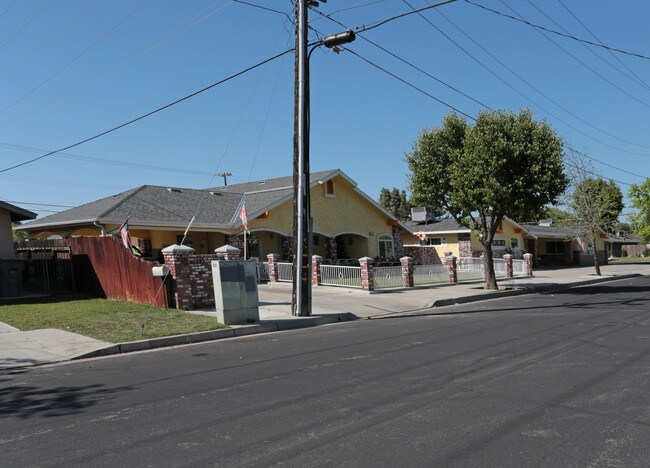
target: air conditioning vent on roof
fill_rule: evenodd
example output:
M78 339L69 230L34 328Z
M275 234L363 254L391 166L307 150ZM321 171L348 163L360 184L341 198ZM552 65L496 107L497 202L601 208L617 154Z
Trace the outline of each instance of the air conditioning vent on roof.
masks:
M214 196L220 196L221 194L217 192L211 191L209 193Z
M411 210L411 220L414 222L422 222L433 221L435 218L433 209L428 207L412 207Z
M267 181L261 180L259 182L258 180L258 185L264 185L266 182Z
M167 190L171 192L178 193L182 193L182 190L180 188L168 187Z

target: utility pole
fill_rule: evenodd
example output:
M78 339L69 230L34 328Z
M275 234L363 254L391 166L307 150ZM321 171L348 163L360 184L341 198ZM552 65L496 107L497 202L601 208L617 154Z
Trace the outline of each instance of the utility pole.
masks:
M232 173L228 172L224 172L220 173L217 173L216 176L221 177L223 177L224 181L224 186L228 187L227 186L227 177L233 176L232 175Z
M293 170L294 201L293 278L292 307L292 314L298 316L311 316L311 253L309 248L310 198L309 188L310 184L309 175L309 74L308 51L308 8L309 0L296 0L295 98L294 105L294 147Z

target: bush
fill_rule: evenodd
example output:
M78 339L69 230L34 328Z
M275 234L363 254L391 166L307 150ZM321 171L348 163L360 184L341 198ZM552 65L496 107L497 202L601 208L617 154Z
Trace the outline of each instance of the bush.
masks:
M622 257L627 257L628 255L627 251L626 250L622 250Z
M650 248L645 248L642 253L643 257L650 257Z

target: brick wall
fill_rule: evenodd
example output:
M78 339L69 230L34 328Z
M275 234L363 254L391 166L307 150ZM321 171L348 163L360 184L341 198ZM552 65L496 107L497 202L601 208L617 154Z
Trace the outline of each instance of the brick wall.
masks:
M214 290L212 278L211 262L218 259L215 254L198 254L182 252L164 253L165 264L170 270L170 274L173 278L174 286L174 296L176 304L176 308L184 310L190 310L201 308L214 306Z

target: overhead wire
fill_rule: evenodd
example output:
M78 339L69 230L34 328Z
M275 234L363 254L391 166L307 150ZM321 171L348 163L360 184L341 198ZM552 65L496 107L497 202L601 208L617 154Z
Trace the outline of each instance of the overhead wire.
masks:
M288 49L231 75L227 77L189 94L128 121L67 146L49 152L40 156L6 168L0 169L0 174L13 169L27 165L57 153L59 153L97 139L158 113L203 93L222 84L251 71L288 53L293 51L293 49Z
M72 22L91 6L96 0L90 0L85 4L71 16L64 21L61 25L47 35L26 52L5 66L0 69L0 75L12 68L39 48L55 35L62 30L69 24Z
M488 109L493 109L490 106L482 102L452 85L446 82L426 71L409 61L380 45L378 43L367 38L360 33L358 37L367 42L405 64L416 70L446 87L467 98L479 105ZM317 9L312 7L312 11L333 22L344 28L349 29L346 25L328 15L326 15Z
M28 20L3 43L0 46L0 50L4 49L11 42L39 16L49 5L53 0L47 0ZM3 15L13 6L15 2L14 1L3 13Z
M1 128L24 118L72 94L82 88L106 76L136 59L150 52L166 42L188 30L225 8L233 2L231 0L224 5L218 5L226 0L218 0L188 19L183 21L176 26L168 33L153 41L135 53L107 69L85 80L57 96L34 108L0 124Z
M77 61L96 46L113 32L128 19L145 5L150 0L142 0L135 8L131 10L116 23L88 46L83 49L52 74L31 89L16 100L0 109L0 115L24 100L25 99L41 88Z
M17 0L12 0L8 6L1 12L0 13L0 18L2 18L17 2Z
M66 205L49 204L43 203L30 202L22 201L18 201L4 200L5 202L10 203L29 205L42 206L52 207L69 208L74 208L74 206Z
M527 95L515 87L501 76L486 65L463 47L456 41L438 27L427 18L422 15L421 16L426 22L493 76L526 100L566 126L592 140L618 151L639 156L650 156L650 154L627 150L606 142L587 133L581 130L555 114ZM501 65L507 70L547 100L584 123L614 138L627 143L642 147L647 147L647 146L624 139L609 133L585 121L544 93L487 49L454 22L440 10L434 10L456 29L484 52ZM404 0L403 0L408 6L410 4Z
M351 30L355 32L369 31L376 28L398 19L415 14L428 10L437 8L449 4L454 3L458 0L447 0L435 4L431 4L427 6L401 13L385 19L376 21L367 25L361 25L356 27Z
M535 24L527 20L516 12L512 7L504 3L504 5L511 9L519 18L510 15L475 2L471 0L463 0L467 3L500 16L525 24L537 30L541 30L547 32L570 39L615 52L628 55L647 60L650 60L650 56L634 52L627 51L622 49L609 46L588 40L576 37L570 34L566 34L540 25Z
M561 0L557 0L569 14L595 39L598 43L603 44L603 43L595 33ZM626 69L643 84L646 88L650 89L650 85L644 80L636 73L626 64L622 61L618 55L614 53L610 50L606 51L613 57Z

